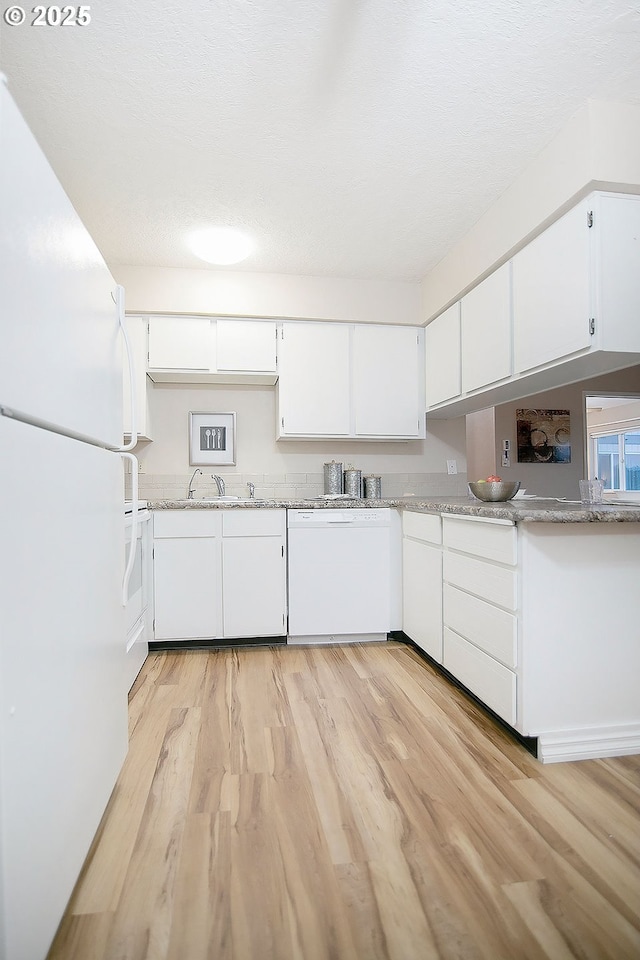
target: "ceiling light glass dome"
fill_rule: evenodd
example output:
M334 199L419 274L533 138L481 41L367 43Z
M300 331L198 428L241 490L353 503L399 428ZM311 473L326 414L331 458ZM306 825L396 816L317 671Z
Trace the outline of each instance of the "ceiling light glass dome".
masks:
M250 237L237 229L225 227L209 227L192 232L188 238L188 244L193 253L201 259L209 263L219 265L229 265L237 263L247 258L254 248L254 242Z

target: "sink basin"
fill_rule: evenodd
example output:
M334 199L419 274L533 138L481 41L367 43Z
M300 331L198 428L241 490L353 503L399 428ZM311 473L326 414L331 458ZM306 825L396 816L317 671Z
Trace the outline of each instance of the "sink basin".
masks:
M231 496L228 496L218 496L203 498L199 498L193 502L221 503L238 504L265 503L270 501L262 498L255 498Z

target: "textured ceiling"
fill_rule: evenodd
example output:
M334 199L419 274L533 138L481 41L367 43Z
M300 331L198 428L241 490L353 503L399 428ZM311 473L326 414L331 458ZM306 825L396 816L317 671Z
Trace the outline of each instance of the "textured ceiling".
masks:
M92 23L85 27L3 27L0 60L14 96L108 263L207 268L184 245L185 231L210 224L229 224L246 230L256 237L257 253L235 269L295 274L419 279L435 265L590 97L640 103L640 18L638 1L608 0L290 0L107 0L91 6Z

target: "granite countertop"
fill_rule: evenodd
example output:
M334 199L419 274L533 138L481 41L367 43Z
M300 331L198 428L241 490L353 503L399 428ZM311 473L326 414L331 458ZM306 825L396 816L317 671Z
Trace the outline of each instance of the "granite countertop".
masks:
M394 507L408 509L416 512L454 514L465 516L510 520L514 522L557 522L561 523L604 522L640 522L640 504L604 503L596 505L585 506L578 502L548 499L518 499L502 503L486 503L464 497L453 498L449 497L434 498L405 497L384 499L331 499L283 499L223 501L216 498L208 500L149 500L148 505L151 510L188 509L339 509Z

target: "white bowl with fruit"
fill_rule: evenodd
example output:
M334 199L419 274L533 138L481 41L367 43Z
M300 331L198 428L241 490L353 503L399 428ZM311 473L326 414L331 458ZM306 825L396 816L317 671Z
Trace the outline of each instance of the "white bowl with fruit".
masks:
M484 502L504 502L512 499L516 494L520 488L520 481L503 481L501 477L495 475L491 475L485 479L468 483L468 487L473 496Z

